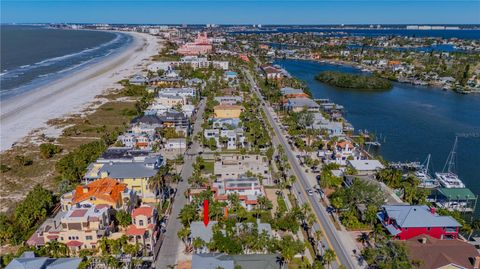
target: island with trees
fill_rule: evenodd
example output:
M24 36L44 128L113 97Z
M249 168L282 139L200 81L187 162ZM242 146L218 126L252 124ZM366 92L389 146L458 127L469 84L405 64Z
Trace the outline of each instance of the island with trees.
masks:
M367 76L359 74L353 74L335 71L324 71L320 73L314 78L319 81L335 87L352 89L371 90L388 90L392 88L392 84L389 80L375 76Z

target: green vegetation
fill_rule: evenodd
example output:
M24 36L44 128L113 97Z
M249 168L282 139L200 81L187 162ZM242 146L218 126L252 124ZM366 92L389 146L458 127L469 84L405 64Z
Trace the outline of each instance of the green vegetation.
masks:
M77 149L69 153L59 160L56 165L56 169L64 180L67 180L71 183L75 183L83 176L86 171L86 169L90 163L95 161L107 148L106 144L102 141L95 141L90 143L82 145Z
M125 228L132 223L132 219L130 214L124 210L120 210L115 213L115 220L117 224Z
M56 154L60 153L62 151L61 147L58 146L51 143L44 143L40 145L40 154L44 159L48 159L52 157Z
M412 262L408 259L406 247L400 242L389 241L384 241L376 242L376 247L368 247L363 250L362 254L366 261L370 266L374 268L393 269L409 269L414 267Z
M39 185L37 185L28 194L24 200L17 205L12 215L0 214L0 245L9 244L19 244L27 240L35 229L37 224L43 222L50 213L55 202L55 198L52 193L46 190Z
M376 220L376 214L385 200L385 196L383 192L377 184L367 181L359 179L354 179L352 185L347 188L339 188L329 197L333 205L339 212L341 222L347 229L354 229L365 228L367 225L372 227ZM360 204L364 206L366 210L361 210Z
M324 189L328 189L333 188L335 189L340 187L343 181L343 179L339 177L333 175L332 170L340 169L338 164L331 163L333 164L324 165L320 174L320 187Z
M16 155L15 157L15 161L16 161L18 165L23 166L28 166L33 164L33 160L31 158L21 155Z
M356 89L371 90L387 90L392 88L392 83L386 79L378 77L372 76L367 76L355 74L345 73L334 71L324 71L319 73L315 78L320 81L335 87Z
M267 129L259 116L259 101L256 99L252 99L252 100L244 102L243 105L245 109L240 116L245 132L245 136L251 148L255 153L259 153L261 148L267 148L270 144L271 140Z
M403 200L411 204L426 204L427 200L426 200L428 193L425 189L419 189L420 180L413 175L414 174L410 174L406 177L403 177L402 172L398 170L390 168L386 168L379 172L376 176L378 181L384 182L387 185L393 189L401 189L403 193Z

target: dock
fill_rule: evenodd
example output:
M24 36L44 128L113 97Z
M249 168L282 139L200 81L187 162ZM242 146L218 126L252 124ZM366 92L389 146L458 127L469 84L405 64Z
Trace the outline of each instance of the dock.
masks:
M423 166L420 162L390 162L389 165L392 168L400 170L418 170L424 167Z

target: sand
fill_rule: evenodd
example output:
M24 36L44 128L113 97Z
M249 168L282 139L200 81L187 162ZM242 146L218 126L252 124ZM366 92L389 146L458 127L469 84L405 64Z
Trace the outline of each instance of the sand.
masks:
M121 52L111 56L102 61L61 79L23 94L4 100L0 104L0 151L8 150L14 143L18 143L38 129L44 129L49 135L61 133L52 131L52 127L47 126L47 121L51 119L60 118L67 115L81 112L96 100L95 96L103 93L108 89L119 88L118 81L128 78L144 69L149 62L150 57L157 54L160 48L157 37L146 34L127 32L135 38L132 44Z

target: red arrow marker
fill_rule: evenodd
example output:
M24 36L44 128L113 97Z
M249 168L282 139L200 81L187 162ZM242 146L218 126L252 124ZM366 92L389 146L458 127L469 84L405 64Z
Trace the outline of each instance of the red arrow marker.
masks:
M209 204L208 200L204 200L204 221L203 219L205 227L207 227L209 222Z

